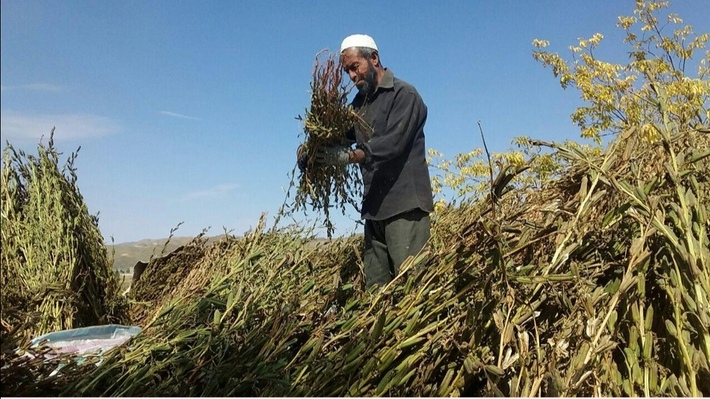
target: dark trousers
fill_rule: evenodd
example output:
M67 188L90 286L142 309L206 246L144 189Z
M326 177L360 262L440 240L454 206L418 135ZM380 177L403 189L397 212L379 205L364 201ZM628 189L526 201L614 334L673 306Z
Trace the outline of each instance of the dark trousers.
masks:
M375 284L382 286L391 281L399 272L399 268L406 258L417 254L430 237L430 219L428 213L419 209L415 209L385 220L365 220L365 229L364 268L366 280L366 287L369 288Z

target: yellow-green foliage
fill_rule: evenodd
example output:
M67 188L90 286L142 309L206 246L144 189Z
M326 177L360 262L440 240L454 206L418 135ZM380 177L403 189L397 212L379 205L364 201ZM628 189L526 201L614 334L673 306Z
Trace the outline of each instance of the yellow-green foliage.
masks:
M537 47L533 57L544 65L551 67L563 88L573 87L580 90L582 98L588 105L581 107L573 113L572 118L579 126L583 137L600 141L603 133L617 133L638 127L636 133L653 142L661 138L657 124L664 119L677 126L689 127L706 125L710 115L710 83L708 73L710 53L705 48L710 34L706 32L695 35L692 26L682 26L683 21L677 14L670 14L665 18L657 16L661 10L669 6L669 1L637 1L633 16L620 16L617 25L626 31L625 41L630 45L631 61L626 65L606 62L595 57L593 50L601 45L603 34L597 33L588 39L581 39L576 46L569 46L574 58L568 63L559 54L545 51L550 43L545 40L535 40L533 44ZM698 54L697 76L693 76L686 68ZM656 106L660 97L665 97L665 111Z
M9 144L3 155L1 188L2 192L2 249L1 253L3 338L9 329L28 323L23 332L27 337L58 330L127 320L127 303L118 294L119 281L110 264L96 216L90 215L78 188L73 163L76 154L71 155L63 169L59 168L59 155L50 137L47 147L39 143L37 156L18 152Z
M600 144L603 136L632 131L648 142L655 142L661 139L663 125L680 129L707 127L710 114L710 51L705 48L710 33L695 34L692 26L684 26L681 18L673 13L664 18L657 15L670 5L669 1L638 1L632 16L619 16L617 26L625 31L631 59L626 65L603 61L595 56L594 49L602 45L603 35L598 33L569 47L573 59L567 62L560 54L545 50L551 45L547 40L535 40L533 56L546 67L550 67L564 89L577 88L586 104L577 109L571 116L581 129L581 136ZM438 151L430 148L428 161L434 169L432 180L434 190L438 197L438 210L455 200L478 198L488 193L491 168L494 175L505 175L508 170L520 168L524 162L526 169L512 180L517 190L538 189L565 167L565 159L541 148L552 144L525 137L518 137L513 141L520 149L504 153L484 154L482 148L455 155L451 161ZM601 146L565 141L564 146L579 148L591 155L600 155ZM697 75L692 77L690 64L697 68Z

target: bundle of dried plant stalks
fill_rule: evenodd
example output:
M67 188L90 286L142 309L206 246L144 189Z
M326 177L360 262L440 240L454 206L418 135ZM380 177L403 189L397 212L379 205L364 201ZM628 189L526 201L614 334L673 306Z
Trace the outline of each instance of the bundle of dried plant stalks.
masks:
M293 208L297 210L306 210L310 208L315 211L323 213L328 235L332 234L334 228L330 218L330 208L335 207L344 213L348 204L359 210L361 183L359 172L354 165L345 165L331 166L318 164L315 159L318 151L331 146L349 146L353 144L346 138L345 133L354 128L362 129L367 127L362 119L348 104L349 85L344 81L338 55L323 50L316 55L311 86L311 103L304 116L297 117L303 122L303 142L299 150L299 156L305 159L306 169L301 171Z
M60 153L54 146L52 129L48 143L38 145L36 155L17 150L10 144L4 149L0 178L1 216L0 285L1 333L0 382L3 397L7 394L6 385L15 395L34 396L52 389L53 382L42 380L61 362L67 363L65 359L57 358L54 366L46 364L42 350L33 358L19 357L16 351L19 347L26 347L32 338L53 331L110 323L127 323L129 306L125 298L119 295L119 280L111 265L96 216L90 214L78 189L76 172L73 164L77 154L72 152L63 167L59 164Z
M48 143L37 145L37 155L28 154L9 145L4 149L0 187L2 206L2 243L0 271L3 335L20 324L30 328L23 331L26 338L57 330L125 320L128 315L128 306L125 299L115 296L119 289L119 281L112 268L98 223L97 217L89 213L76 183L77 178L73 164L76 153L71 154L63 168L59 163L60 154L54 146L52 129Z

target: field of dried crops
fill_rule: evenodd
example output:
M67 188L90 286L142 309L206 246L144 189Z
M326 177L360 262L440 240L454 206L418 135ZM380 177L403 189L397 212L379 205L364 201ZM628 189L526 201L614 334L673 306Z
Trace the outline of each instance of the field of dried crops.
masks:
M554 151L570 163L566 171L539 191L521 196L514 189L492 202L489 197L445 209L435 216L432 240L419 255L408 262L403 275L379 292L363 292L360 236L332 239L313 246L310 231L297 226L278 229L261 225L241 238L227 236L211 244L202 236L164 257L153 260L129 295L129 316L122 321L143 327L143 331L126 345L107 353L101 363L68 364L58 374L49 376L59 360L44 362L20 357L13 351L42 330L32 320L53 318L37 295L53 288L20 287L9 275L10 267L22 267L5 248L12 241L3 222L3 346L2 395L181 396L502 395L651 396L710 394L708 299L710 254L708 250L709 133L689 130L652 145L632 134L620 135L602 155L593 156L572 147L556 146ZM97 324L108 318L117 307L103 309L103 319L89 320L78 306L71 323L56 324L61 328ZM114 290L98 294L91 303L120 301ZM69 297L83 302L80 289ZM18 301L32 288L34 297Z

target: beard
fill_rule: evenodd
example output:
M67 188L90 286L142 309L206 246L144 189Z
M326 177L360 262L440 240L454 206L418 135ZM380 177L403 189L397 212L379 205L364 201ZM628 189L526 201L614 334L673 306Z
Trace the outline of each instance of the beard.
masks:
M371 62L368 59L368 69L362 81L362 85L358 87L359 93L363 95L370 95L374 93L377 83L377 75L376 70Z

